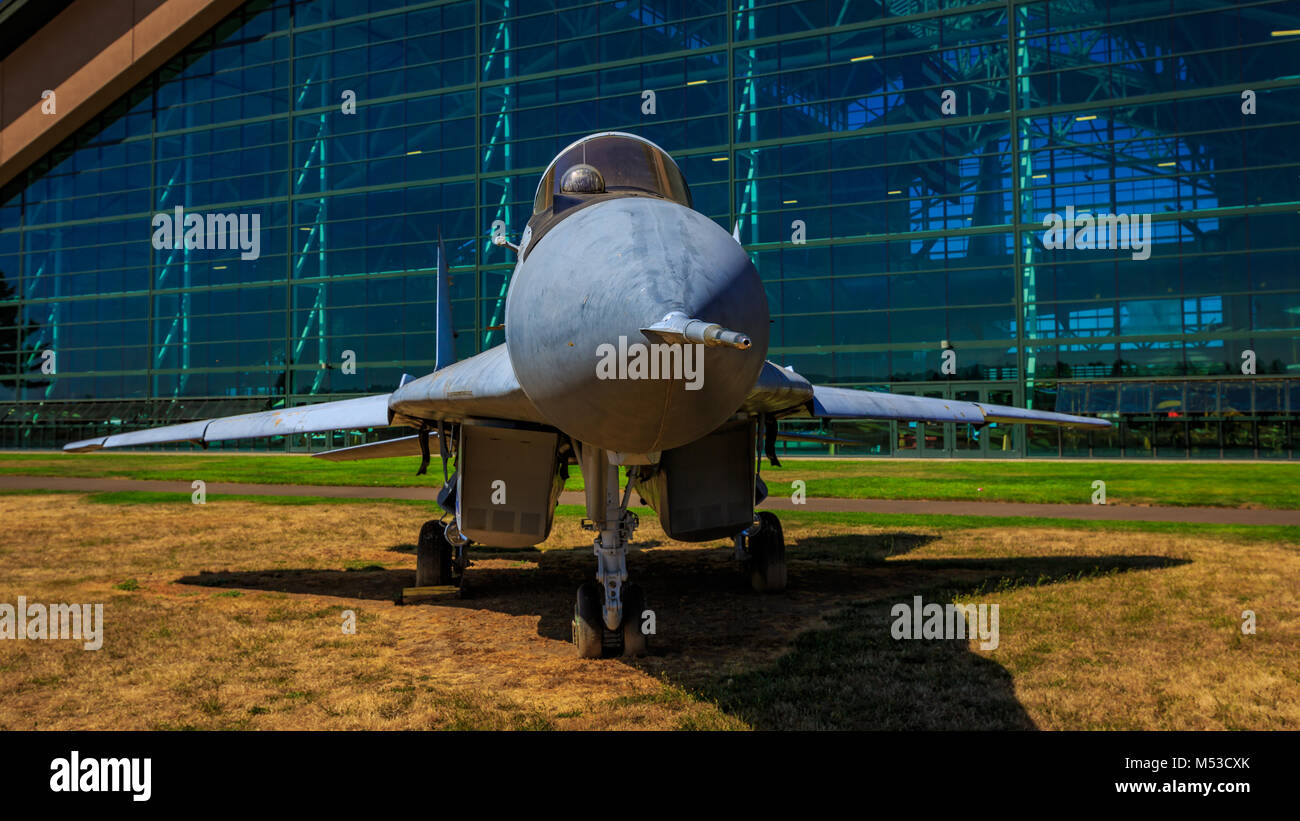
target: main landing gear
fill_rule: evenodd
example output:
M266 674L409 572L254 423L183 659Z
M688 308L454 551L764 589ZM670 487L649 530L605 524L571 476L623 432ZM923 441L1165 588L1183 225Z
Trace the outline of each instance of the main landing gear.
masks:
M761 593L780 592L786 588L787 574L784 538L780 522L776 515L768 511L760 511L753 526L735 537L736 555L754 590Z
M636 514L627 510L632 483L620 494L617 467L609 463L606 451L585 445L580 450L586 496L588 520L583 527L598 532L592 547L597 560L596 582L586 582L578 588L572 625L574 642L580 658L597 658L607 655L642 656L647 651L647 637L642 628L642 617L645 612L645 596L638 586L627 584L626 548L639 522Z
M416 588L455 585L459 586L463 580L464 572L470 564L467 549L470 541L460 533L455 521L429 520L422 526L417 544Z

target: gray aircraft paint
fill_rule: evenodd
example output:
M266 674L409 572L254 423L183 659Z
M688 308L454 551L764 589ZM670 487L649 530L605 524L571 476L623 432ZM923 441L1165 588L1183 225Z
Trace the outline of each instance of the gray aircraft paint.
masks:
M762 283L747 254L724 228L683 205L648 197L628 197L601 202L578 211L544 235L520 266L510 288L506 308L506 343L516 378L532 403L550 423L579 440L613 452L646 453L684 445L711 432L736 411L751 391L763 366L769 335L768 307ZM619 337L651 343L642 330L675 310L750 335L753 345L748 349L704 346L703 383L699 390L688 390L681 380L602 380L596 377L597 353L602 344L617 344Z
M517 380L506 347L502 344L435 372L411 381L394 391L389 404L393 412L413 420L457 420L468 416L509 419L514 421L545 422L544 418L531 404Z

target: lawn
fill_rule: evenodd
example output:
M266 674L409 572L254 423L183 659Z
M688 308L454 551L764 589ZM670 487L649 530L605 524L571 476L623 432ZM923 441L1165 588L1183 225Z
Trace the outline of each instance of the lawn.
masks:
M1096 480L1104 481L1108 505L1172 505L1291 509L1300 508L1300 463L1200 463L1112 461L1043 461L827 459L786 459L780 468L763 467L762 475L774 492L789 494L793 481L804 481L810 497L1061 503L1090 504ZM0 474L81 477L103 477L240 483L401 487L424 486L440 481L442 470L438 458L430 465L429 476L416 476L417 456L338 463L297 455L194 453L98 453L76 454L0 452ZM581 471L572 466L568 490L582 490Z
M399 608L392 600L413 579L413 539L430 506L426 503L215 498L201 506L132 493L94 494L0 493L0 602L103 602L106 622L103 649L89 653L71 641L0 641L0 728L497 729L711 728L716 729L1300 729L1300 553L1296 529L1149 523L785 513L791 588L781 595L755 596L739 580L727 542L686 545L666 541L652 516L643 515L628 565L657 615L651 656L638 660L578 661L567 639L574 587L592 570L590 534L579 530L579 509L562 505L551 539L536 550L475 549L465 599ZM1000 644L989 651L968 640L899 641L891 638L891 607L920 594L927 601L999 605ZM1258 633L1246 636L1240 628L1245 609L1257 614ZM357 617L354 635L340 629L349 611Z

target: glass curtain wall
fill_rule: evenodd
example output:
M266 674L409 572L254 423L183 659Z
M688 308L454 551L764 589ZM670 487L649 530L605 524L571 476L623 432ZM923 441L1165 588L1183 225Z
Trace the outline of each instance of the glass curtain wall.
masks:
M391 390L403 375L433 368L435 246L440 233L448 248L459 356L501 343L504 300L514 256L489 242L495 224L517 238L528 216L539 173L562 146L594 130L628 130L657 142L677 158L700 210L730 230L736 222L765 283L773 318L771 358L823 383L1110 415L1121 423L1111 434L837 423L833 432L861 443L835 452L883 455L1291 458L1300 432L1300 151L1300 2L873 2L869 0L459 0L253 0L226 19L0 192L0 447L48 447L95 433ZM157 217L242 218L257 225L257 249L156 241ZM340 435L241 446L312 449L358 439Z

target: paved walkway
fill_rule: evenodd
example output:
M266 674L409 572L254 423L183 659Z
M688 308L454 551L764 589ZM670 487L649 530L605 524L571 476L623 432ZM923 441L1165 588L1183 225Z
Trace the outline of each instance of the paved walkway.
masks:
M1255 525L1300 525L1300 510L1274 510L1201 507L1018 503L1000 502L853 499L832 498L810 499L803 505L794 505L788 497L766 499L762 507L777 510L800 510L932 515L999 516L1129 521L1176 522Z
M1198 507L1012 503L994 502L809 498L805 504L795 506L788 497L769 497L761 506L766 509L932 515L1003 516L1129 521L1151 521L1259 525L1300 525L1300 510L1264 510ZM280 485L211 482L206 485L207 496L228 495L257 495L422 500L433 502L437 487L391 487ZM0 475L0 489L42 489L85 492L130 491L171 492L188 495L193 491L189 482L168 480L135 480L115 478L85 478ZM578 492L564 492L559 500L563 504L584 504L584 495Z

